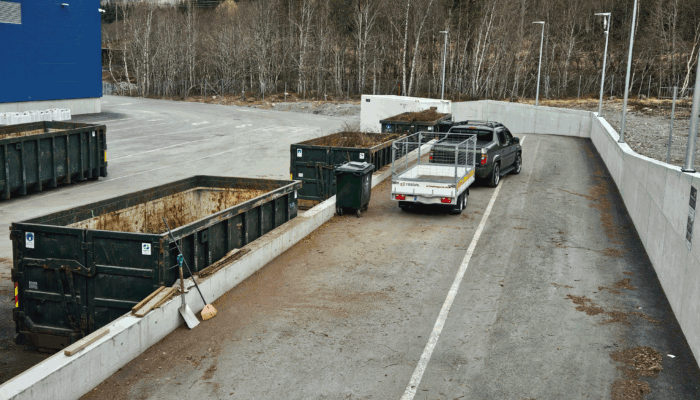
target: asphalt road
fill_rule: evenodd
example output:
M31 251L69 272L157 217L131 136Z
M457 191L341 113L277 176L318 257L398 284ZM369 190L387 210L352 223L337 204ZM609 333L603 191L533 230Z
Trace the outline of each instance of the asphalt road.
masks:
M108 177L73 184L0 202L0 230L7 232L11 223L162 184L194 175L234 176L279 179L289 179L289 144L324 135L339 128L349 117L334 117L262 110L252 108L111 96L104 96L101 114L73 117L72 122L100 123L107 125L108 159ZM13 285L9 275L12 264L12 246L7 233L0 237L0 383L6 380L46 357L41 353L12 345L15 329L11 314L14 303Z
M642 399L687 399L700 399L700 373L612 180L589 139L528 135L523 138L524 164L522 174L505 177L499 190L473 186L466 211L457 217L432 208L403 212L389 198L388 182L375 188L369 209L362 218L336 217L217 301L218 316L189 331L183 326L138 357L89 394L85 398L115 398L320 399Z

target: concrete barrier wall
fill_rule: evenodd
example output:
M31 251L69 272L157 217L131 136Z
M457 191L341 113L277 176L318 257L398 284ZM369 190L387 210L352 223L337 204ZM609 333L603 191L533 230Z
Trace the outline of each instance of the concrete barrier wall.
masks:
M534 133L582 137L590 137L591 125L591 119L590 112L585 111L561 109L548 107L536 107L532 105L487 100L471 102L452 103L453 121L460 121L472 119L495 121L501 122L514 134Z
M636 154L627 144L618 143L619 136L604 119L593 116L592 121L591 139L603 159L621 194L623 200L660 281L671 306L696 359L700 361L700 236L693 238L693 244L689 247L686 242L686 234L689 211L690 190L691 185L700 190L700 174L682 173L680 168Z
M66 108L71 110L71 115L75 115L99 113L101 112L101 98L87 98L85 99L76 99L58 100L40 101L5 103L0 103L0 113L13 112L22 112L32 110L42 110L58 108Z
M453 114L456 120L471 119L487 119L502 122L514 133L556 134L566 136L590 137L608 169L618 189L680 325L697 361L700 357L700 229L696 228L695 245L688 246L685 239L689 212L690 186L700 189L700 174L681 173L680 168L636 154L627 144L618 143L619 135L604 118L598 118L597 113L573 110L548 108L537 109L533 106L488 100L453 104Z

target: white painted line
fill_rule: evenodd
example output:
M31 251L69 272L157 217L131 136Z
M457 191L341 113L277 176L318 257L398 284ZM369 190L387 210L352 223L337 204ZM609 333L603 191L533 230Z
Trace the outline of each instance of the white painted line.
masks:
M205 141L208 139L199 139L201 140L190 141L177 144L160 148L150 150L146 151L123 156L119 157L112 158L111 162L112 161L131 157L149 153L163 150L176 147L182 146L187 144Z
M202 122L192 123L191 125L197 126L200 125L209 124L209 122L208 121L204 121Z
M211 129L225 126L230 124L228 122L223 124L196 128L188 130L180 131L176 131L159 134L153 134L143 135L136 137L127 138L119 140L113 141L108 141L108 145L121 142L127 141L142 140L146 140L154 137L161 136L172 135L176 134L192 132L204 129Z
M404 393L401 400L411 400L415 397L416 392L434 349L438 341L453 302L456 296L476 246L485 226L499 192L503 185L502 183L495 190L472 240L465 256L461 264L434 326L427 344ZM521 143L525 140L524 136Z
M129 130L141 129L150 128L156 126L171 124L174 122L164 122L166 123L161 123L148 125L135 127L128 128L114 129L108 129L108 133Z
M89 121L84 121L81 123L96 124L103 124L109 122L118 121L116 122L127 120L137 119L135 118L123 118L121 119L111 119L107 120Z

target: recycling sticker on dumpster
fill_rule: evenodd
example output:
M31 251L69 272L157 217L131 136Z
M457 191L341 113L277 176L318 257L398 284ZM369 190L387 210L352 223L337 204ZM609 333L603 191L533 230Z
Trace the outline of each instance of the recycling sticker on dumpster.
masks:
M297 149L297 157L302 157L302 149Z
M365 155L364 153L360 153L359 156L360 160L364 160L365 159Z
M26 232L25 235L25 240L26 248L31 248L31 249L35 248L35 237L33 233L31 232Z
M149 243L142 243L142 255L151 255L151 244Z

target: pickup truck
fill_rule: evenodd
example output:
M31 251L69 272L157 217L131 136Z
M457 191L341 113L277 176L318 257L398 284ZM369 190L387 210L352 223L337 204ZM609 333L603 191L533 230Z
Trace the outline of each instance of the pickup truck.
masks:
M462 141L466 136L476 135L476 149L480 156L476 161L476 178L487 182L490 187L495 187L499 184L501 177L509 173L520 174L522 166L522 149L519 138L513 136L503 124L497 122L479 121L466 121L451 127L445 137L440 140L434 145L430 155L430 162L437 163L444 163L454 159L454 154L450 151L443 150L442 144L447 145Z

